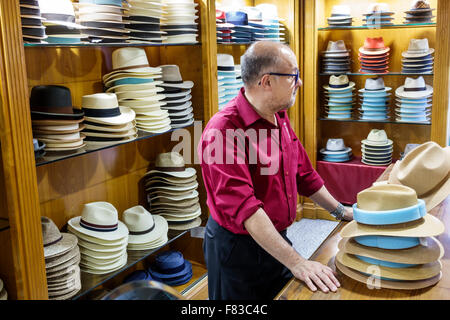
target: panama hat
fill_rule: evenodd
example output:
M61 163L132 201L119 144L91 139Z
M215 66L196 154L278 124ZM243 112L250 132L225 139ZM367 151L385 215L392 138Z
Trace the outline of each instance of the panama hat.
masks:
M86 95L82 97L82 107L86 115L85 119L90 122L114 125L121 125L133 121L135 117L135 112L129 108L119 106L116 95L111 93L98 93L90 95Z
M426 38L422 39L411 39L407 50L408 51L402 52L402 57L407 58L417 58L427 56L433 53L434 49L433 48L429 48L428 40L429 39Z
M430 141L423 144L415 148L405 156L403 160L397 162L394 166L389 176L389 183L400 184L408 186L415 190L419 198L424 200L426 204L427 210L431 210L442 201L450 194L450 147L443 148L434 142Z
M375 147L379 147L388 146L393 144L393 141L387 138L386 132L383 130L376 129L372 129L366 139L365 139L361 141L363 145L365 145Z
M396 89L395 93L397 97L414 98L423 98L428 96L433 93L433 87L426 84L422 76L417 77L419 78L413 79L415 78L406 77L404 84Z
M86 235L95 238L108 241L112 241L121 239L127 237L128 233L128 229L122 222L118 220L118 214L116 208L111 204L107 202L92 202L84 205L81 216L75 217L69 220L68 225L69 230L73 229L80 234Z
M191 81L183 81L180 73L178 65L162 65L158 67L160 67L162 71L162 79L161 79L163 82L162 86L165 87L172 87L184 89L190 89L193 87L194 83Z
M337 76L333 75L329 77L329 83L328 85L324 85L323 88L330 91L342 91L353 88L355 85L355 83L350 81L349 80L347 75L341 75Z
M150 176L151 174L163 172L174 177L185 178L191 177L196 174L196 170L193 168L185 168L185 163L183 157L177 152L170 152L166 153L160 153L157 157L155 163L155 169L150 171L145 174Z
M41 224L43 237L44 249L44 256L46 259L61 255L73 249L77 244L77 238L73 235L66 233L61 233L53 221L47 217L41 217Z
M187 230L200 226L202 221L200 217L196 217L195 219L184 221L170 221L168 222L169 226L169 230L176 230L180 231L183 230Z
M71 1L69 0L51 1L53 0L39 0L39 5L41 16L46 19L44 22L50 24L63 25L72 28L79 29L84 28L75 22L75 15L73 6Z
M379 55L384 54L390 51L390 48L385 46L384 42L382 37L377 37L373 38L367 37L364 42L364 43L363 47L360 47L359 50L360 53L366 55Z
M148 270L153 278L164 279L168 279L186 275L190 271L193 269L189 261L184 259L183 254L178 251L166 251L161 253L156 256L155 261Z

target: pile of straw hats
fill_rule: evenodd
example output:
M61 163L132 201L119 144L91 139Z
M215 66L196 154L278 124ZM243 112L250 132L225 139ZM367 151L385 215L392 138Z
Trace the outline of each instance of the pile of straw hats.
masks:
M162 72L161 68L150 67L144 48L128 47L114 50L112 54L112 66L113 70L109 73L103 76L103 82L106 88L106 92L114 92L117 96L119 105L131 108L136 113L136 127L144 131L159 133L165 132L171 129L169 114L167 110L162 110L160 107L167 104L161 100L165 99L165 95L160 94L164 89L161 87L162 81L158 80L162 77Z
M432 23L434 17L432 11L436 9L432 8L427 0L413 0L411 7L408 11L405 11L405 19L404 23L407 24L430 23Z
M8 296L6 288L5 288L3 280L0 277L0 300L7 300L8 298Z
M154 280L164 283L171 286L175 286L184 284L188 282L192 277L192 264L187 260L183 256L181 252L177 251L166 251L157 255L154 262L148 270L148 272Z
M101 148L110 145L132 141L137 138L137 130L135 126L135 114L133 110L127 107L119 106L116 95L112 93L98 93L90 95L86 95L82 97L82 110L85 112L86 128L82 131L85 136L86 148L90 149Z
M219 111L232 99L239 93L239 90L242 86L242 80L238 80L233 56L229 54L217 54L218 76L218 87L219 107Z
M351 26L353 21L353 17L351 15L351 11L350 6L346 5L334 5L331 12L331 16L327 18L328 26L331 28L337 28Z
M104 274L112 272L121 268L127 263L127 258L128 230L125 224L118 219L118 213L116 208L110 203L101 201L88 203L84 205L81 216L74 217L68 221L68 231L77 237L81 255L80 267L83 272L94 274Z
M340 74L347 73L351 71L351 65L350 50L346 48L346 46L343 40L339 40L337 41L329 41L327 47L326 51L322 51L322 72L327 74L331 74L335 75Z
M129 0L127 8L125 21L128 23L124 26L130 33L128 34L129 38L128 42L133 43L162 43L162 41L167 39L166 32L161 30L161 21L164 21L163 15L164 5L160 0L154 0L150 2L137 0Z
M159 153L155 162L155 168L146 173L144 178L146 191L151 213L161 215L168 221L169 229L176 230L186 230L200 225L201 221L200 217L201 213L201 208L199 204L199 195L197 191L198 185L196 171L194 168L186 168L183 157L177 152Z
M68 233L61 233L58 228L52 220L46 217L41 217L41 222L43 238L48 293L50 300L64 300L74 296L81 288L80 271L79 265L80 259L80 253L78 245L77 237Z
M373 38L367 37L364 42L364 46L359 48L358 58L361 66L360 71L362 73L388 73L389 63L390 47L386 47L382 37L377 37Z
M384 81L382 77L375 78L370 78L366 79L365 84L365 88L359 90L360 102L360 119L365 120L374 121L387 120L389 117L389 107L390 95L389 91L391 91L391 87L385 87Z
M407 51L402 52L402 73L418 73L429 74L433 72L434 57L431 55L435 52L433 48L429 48L428 39L424 38L425 39L411 39Z
M389 183L405 185L415 190L419 198L425 201L427 210L431 210L444 200L450 193L450 146L443 148L434 142L430 141L416 147L405 155L402 160L396 162L389 176Z
M254 16L250 17L249 15L249 25L255 27L261 28L254 33L254 40L258 41L261 40L266 40L280 42L285 42L286 40L284 32L285 29L282 23L283 19L279 18L277 6L275 4L263 3L254 7L257 11L261 12L261 18L254 19Z
M171 44L180 43L193 44L197 43L198 31L198 24L196 21L198 18L196 7L199 5L192 0L163 0L165 4L163 18L164 18L164 24L161 29L166 32L166 39L162 42Z
M258 30L257 28L249 25L249 21L247 12L241 11L227 11L225 13L226 19L226 23L230 24L231 36L231 43L248 43L257 38L255 34Z
M396 121L401 122L414 122L429 123L430 121L432 102L433 87L426 84L422 76L415 79L414 78L406 77L404 84L396 89L395 93L396 97L396 107L395 109Z
M151 214L142 206L138 205L128 209L123 212L122 219L129 231L128 242L127 249L132 251L141 250L145 250L157 248L167 243L168 239L167 233L168 231L168 222L161 216Z
M387 134L384 130L372 129L366 139L362 140L361 143L362 160L361 160L364 164L376 166L382 166L389 165L392 161L393 145L393 141L387 138Z
M124 14L124 9L122 6L122 1L116 0L81 0L75 6L77 10L77 22L83 26L82 33L90 42L99 43L122 43L127 41L129 31L125 30L125 25L123 20Z
M393 19L394 12L390 11L389 5L385 3L371 3L368 8L367 12L362 16L364 16L363 21L365 21L364 26L382 26L393 25Z
M44 151L75 151L85 146L84 140L85 136L79 132L84 128L83 122L84 120L84 112L72 106L72 100L70 91L67 87L61 86L50 85L48 86L36 86L31 89L30 102L33 131L33 136L45 144Z
M192 99L191 90L195 84L191 81L183 81L178 65L161 65L162 75L160 86L165 90L161 93L166 97L162 101L166 104L160 108L166 110L169 114L172 128L178 128L190 125L194 123L194 117L191 99Z
M350 81L346 75L342 75L338 76L332 75L329 79L329 84L322 87L325 89L325 117L331 119L351 119L353 107L355 103L353 90L354 92L355 83Z
M327 140L326 148L322 148L320 152L323 161L334 162L344 162L349 161L352 157L352 150L350 147L346 147L343 138L333 138Z
M357 203L353 205L354 220L349 223L342 229L340 234L343 239L338 244L339 250L335 259L336 267L345 275L357 281L372 285L378 288L401 289L418 289L430 286L438 282L442 276L442 265L440 261L444 252L442 245L435 237L444 232L444 226L442 222L427 212L424 201L417 198L416 192L411 188L405 186L393 184L384 184L371 187L357 194Z
M47 38L45 31L45 27L42 22L42 21L46 19L41 16L41 14L38 0L20 0L20 12L22 27L23 41L26 43L40 43Z

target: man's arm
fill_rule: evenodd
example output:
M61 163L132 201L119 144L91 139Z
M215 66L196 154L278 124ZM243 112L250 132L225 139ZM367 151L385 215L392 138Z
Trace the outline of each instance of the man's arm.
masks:
M316 291L318 286L323 292L336 291L340 284L336 277L332 269L318 262L306 260L298 254L295 250L278 232L264 210L261 208L243 222L246 229L253 238L259 245L276 259L290 270L295 277L305 282L311 291Z
M309 197L309 198L329 212L331 212L336 209L339 203L329 192L324 185L319 190ZM353 218L353 209L350 207L344 207L345 209L344 216L344 220L352 220Z

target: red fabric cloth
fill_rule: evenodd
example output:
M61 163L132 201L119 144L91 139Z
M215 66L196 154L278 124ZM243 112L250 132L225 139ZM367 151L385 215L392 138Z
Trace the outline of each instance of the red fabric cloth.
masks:
M336 163L324 161L317 161L317 171L325 182L325 185L329 192L339 201L344 204L352 205L357 202L357 193L371 186L385 170L387 166L371 166L361 163L361 157L355 157L354 155L353 159L347 162L340 163Z
M197 150L201 164L202 172L207 194L207 204L214 220L223 227L234 233L241 234L248 234L242 223L262 207L279 232L285 229L296 219L297 193L308 197L323 187L323 181L312 166L303 147L292 129L286 111L281 111L276 114L278 127L260 117L244 96L244 88L241 88L240 94L228 103L226 107L214 115L210 120L204 130ZM225 132L231 129L232 133L239 129L245 132L245 152L234 143L234 138L230 139ZM258 143L254 144L248 141L255 141L249 137L250 129L254 129ZM252 151L257 150L256 162L249 161ZM238 153L245 155L245 162L238 163ZM221 162L216 156L219 148L223 153ZM232 164L224 159L227 155L233 159ZM272 168L273 172L266 174L262 171ZM265 145L267 152L260 148ZM271 152L272 148L280 152ZM217 137L222 140L216 142Z

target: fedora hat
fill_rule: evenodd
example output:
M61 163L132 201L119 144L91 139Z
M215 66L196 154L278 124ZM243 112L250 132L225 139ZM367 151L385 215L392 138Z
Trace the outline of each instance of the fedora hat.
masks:
M346 5L334 5L332 8L331 13L331 17L327 18L334 21L335 20L346 20L350 18L351 18L351 11L350 6Z
M422 98L427 97L433 93L433 87L426 84L424 78L420 76L414 80L414 78L406 77L405 81L403 85L397 88L395 92L396 96L404 98Z
M187 260L185 260L182 253L178 251L171 251L166 251L157 255L154 263L150 266L148 270L154 279L163 280L184 276L192 271L192 267L191 263Z
M367 37L364 42L364 43L363 47L360 47L359 50L360 53L366 55L379 55L384 54L390 51L390 48L385 46L384 42L382 37L377 37L373 38Z
M424 200L426 204L427 210L431 210L442 201L450 194L450 147L443 148L434 142L429 141L415 148L405 156L403 160L396 162L389 176L389 183L399 184L408 186L415 190L419 198Z
M320 152L326 154L349 153L347 152L351 151L351 147L346 147L342 138L338 138L334 139L328 139L327 142L326 147L325 149L321 149Z
M161 80L164 82L160 86L167 87L172 87L184 89L190 89L193 87L194 83L191 81L183 81L179 69L178 65L162 65L158 67L161 68L162 72L162 76Z
M186 168L185 165L184 158L177 152L169 152L165 153L159 153L155 161L155 169L150 171L145 174L150 175L157 173L163 172L171 176L181 178L188 178L193 176L196 174L196 170L193 168Z
M44 251L44 256L46 259L62 255L77 246L77 238L73 235L66 233L61 233L53 221L47 217L41 217L41 224L43 237Z
M75 29L82 29L83 27L75 22L75 15L74 8L70 0L61 0L57 1L51 0L39 0L39 4L40 12L41 16L46 19L43 23L46 24L50 24L63 25Z
M370 146L376 146L374 147L381 146L379 147L384 146L392 145L393 141L387 138L386 132L383 130L376 129L372 129L367 137L367 139L362 140L362 144Z
M347 53L350 51L346 48L345 43L343 40L339 40L337 41L329 41L327 47L326 51L321 52L327 54L338 53Z
M235 68L233 56L229 54L217 54L217 59L218 71L228 74L234 74L235 72Z
M128 229L118 218L118 214L116 208L111 204L107 202L92 202L84 205L81 216L75 217L68 221L68 228L74 230L79 234L86 235L98 239L109 241L117 240L128 237Z
M125 107L120 107L117 100L117 96L112 93L99 93L95 94L82 96L82 107L85 113L85 119L90 122L114 125L119 125L131 122L135 119L135 113L132 109Z
M363 95L367 94L367 97L375 96L376 95L385 94L386 92L391 90L391 88L389 87L385 87L384 81L382 77L377 77L375 78L367 78L365 82L365 86L364 88L359 90L359 92L363 93Z
M323 88L330 91L342 91L346 90L351 89L355 86L355 83L350 81L349 80L347 75L341 75L337 76L333 75L329 77L329 83L328 85L324 85Z
M141 206L135 206L124 211L122 218L129 231L128 243L137 244L144 244L149 243L156 240L162 237L165 233L167 236L168 225L164 218L159 216L154 216L143 207Z
M411 39L408 47L408 51L402 52L402 57L407 58L417 58L427 56L433 53L434 52L434 48L429 48L428 40L429 39L426 38L422 39Z

